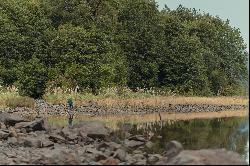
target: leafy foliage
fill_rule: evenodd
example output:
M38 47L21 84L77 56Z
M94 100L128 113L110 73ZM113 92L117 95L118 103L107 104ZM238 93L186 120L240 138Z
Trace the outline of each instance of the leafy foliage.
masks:
M29 96L34 98L38 98L42 96L43 95L46 88L46 84L47 80L48 79L46 70L43 65L37 58L32 58L32 59L25 63L20 66L18 66L18 70L16 72L18 77L17 86L20 94L22 95Z
M74 88L79 85L80 92L90 88L93 94L98 94L101 89L107 87L123 87L127 86L133 90L140 88L156 88L174 91L179 94L190 95L236 95L242 92L243 86L247 80L247 58L246 45L241 37L239 29L231 27L228 20L224 21L205 13L201 14L194 9L190 9L180 6L175 10L165 9L159 12L156 2L152 0L73 0L69 1L61 0L0 0L0 81L6 86L17 84L21 94L37 98L42 96L47 84L52 82L58 87Z

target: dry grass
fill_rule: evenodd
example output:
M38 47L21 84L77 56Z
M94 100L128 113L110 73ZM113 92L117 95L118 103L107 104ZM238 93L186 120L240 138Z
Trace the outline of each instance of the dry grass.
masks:
M77 97L73 98L77 106L82 105L86 105L89 101L93 101L97 103L99 105L110 107L129 106L154 106L152 107L159 106L167 106L170 104L174 105L179 104L202 104L223 105L229 105L233 104L240 105L248 105L248 98L244 97L193 97L173 96L151 96L153 97L141 98L120 99L119 98L113 99L115 98L101 98L89 99ZM65 99L62 100L58 99L56 100L49 100L50 103L57 104L65 104Z
M99 121L103 122L109 127L113 129L117 129L117 124L119 123L123 123L127 122L133 124L143 123L148 122L155 122L160 121L160 117L158 113L154 113L156 114L136 115L131 115L111 116L104 116L92 117L85 115L87 116L77 116L74 121L76 123L80 121ZM248 110L240 110L236 111L224 110L226 111L217 112L213 112L193 113L179 113L173 114L165 113L161 113L161 120L164 121L175 120L173 121L181 120L202 119L220 118L225 117L246 117L250 114ZM49 122L53 124L63 125L67 125L67 117L49 117Z
M132 106L136 105L147 106L167 106L170 104L174 105L179 104L204 104L223 105L228 105L232 104L247 105L248 103L248 98L238 97L173 97L169 96L171 97L154 97L142 99L103 99L95 101L100 105L111 106L131 105Z
M59 93L57 94L49 94L45 95L45 100L50 103L55 104L66 104L67 99L71 97L77 106L86 105L89 101L93 101L100 105L111 107L128 106L169 106L169 104L175 105L178 104L203 104L224 105L236 104L239 105L248 105L248 97L195 97L173 96L160 96L150 95L131 93L131 96L129 98L125 98L117 96L110 97L110 96L101 95L95 96L91 94L73 94ZM20 96L15 92L0 93L0 107L6 107L6 100L9 98L17 98Z
M17 97L10 97L6 99L5 100L5 105L10 108L24 107L33 108L35 107L35 100L31 98L27 97L23 97L19 96Z
M20 96L15 92L1 92L0 95L0 108L4 108L7 107L6 103L6 99L7 100L10 98L17 98Z

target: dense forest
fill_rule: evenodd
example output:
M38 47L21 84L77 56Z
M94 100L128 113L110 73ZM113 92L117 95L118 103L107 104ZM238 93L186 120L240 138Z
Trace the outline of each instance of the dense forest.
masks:
M166 5L163 10L159 10L156 2L151 0L23 0L0 0L0 81L3 86L16 85L20 94L36 98L41 97L48 86L71 88L80 87L79 92L88 87L95 95L100 88L111 87L128 87L135 91L139 88L156 88L164 90L171 90L182 95L198 95L202 96L219 95L238 95L248 78L247 62L248 58L248 53L239 29L230 26L229 20L223 20L218 17L192 9L186 8L180 5L176 10L170 10Z

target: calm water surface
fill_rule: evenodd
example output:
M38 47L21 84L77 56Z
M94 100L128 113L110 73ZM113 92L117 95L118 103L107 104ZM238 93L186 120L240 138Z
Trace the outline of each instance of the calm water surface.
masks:
M166 143L172 140L176 140L182 143L185 149L191 149L195 150L200 149L210 149L223 148L237 152L241 155L243 159L249 163L249 122L248 118L238 118L232 117L234 118L204 119L200 119L181 121L156 122L152 123L146 123L134 125L131 130L133 134L141 134L152 138L152 142L155 143L152 149L144 149L152 153L159 153L163 151L163 148ZM122 131L118 131L118 132L122 138Z

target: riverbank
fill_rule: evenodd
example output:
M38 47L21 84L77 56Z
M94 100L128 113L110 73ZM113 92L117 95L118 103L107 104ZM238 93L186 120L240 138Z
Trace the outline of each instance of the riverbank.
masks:
M248 105L248 100L249 102L248 96L231 96L227 97L225 96L203 97L198 97L179 96L171 94L167 95L153 95L149 93L141 92L131 92L126 95L117 95L119 94L108 92L110 93L105 93L97 95L90 94L86 93L86 94L73 93L67 94L69 93L55 93L51 94L49 93L44 95L44 101L50 105L65 105L68 98L72 98L75 106L80 106L93 104L106 107L114 107L137 106L148 106L155 107L159 106L160 107L167 106L170 104L174 106L179 104L183 105L184 104L195 104L199 105L203 104L208 105ZM33 99L27 97L23 97L19 96L17 92L12 92L6 91L8 92L0 92L0 108L4 108L11 107L13 108L21 106L31 108L35 107L37 102Z
M214 104L193 104L192 102L183 104L179 104L168 101L164 103L157 105L150 105L149 103L145 104L138 104L134 105L132 104L128 104L124 105L124 104L108 106L108 105L99 104L96 102L91 101L86 104L82 105L77 105L70 111L75 112L79 115L101 116L106 115L140 115L156 113L170 113L168 114L177 113L192 113L197 112L195 113L204 112L219 112L229 110L235 110L233 111L248 109L248 105L245 103L240 104L236 99L230 104L224 104L226 103L218 104L220 103ZM21 116L35 116L40 115L48 117L49 116L60 116L67 115L68 108L63 104L51 104L43 100L36 100L35 107L33 108L24 107L8 108L4 108L0 109L1 112L16 113L21 114Z
M124 128L118 134L113 132L113 130L107 127L102 122L81 122L71 127L62 127L54 125L49 125L46 120L42 118L38 118L32 121L20 117L13 114L1 113L0 118L0 164L7 165L12 164L16 165L25 164L41 164L45 165L54 164L59 164L76 165L80 164L89 165L129 165L164 164L204 164L208 165L219 164L233 164L246 165L247 163L237 153L223 149L213 149L187 150L183 145L176 141L171 141L163 145L163 151L160 153L154 153L151 149L155 143L152 139L154 137L148 137L144 135L136 135Z

